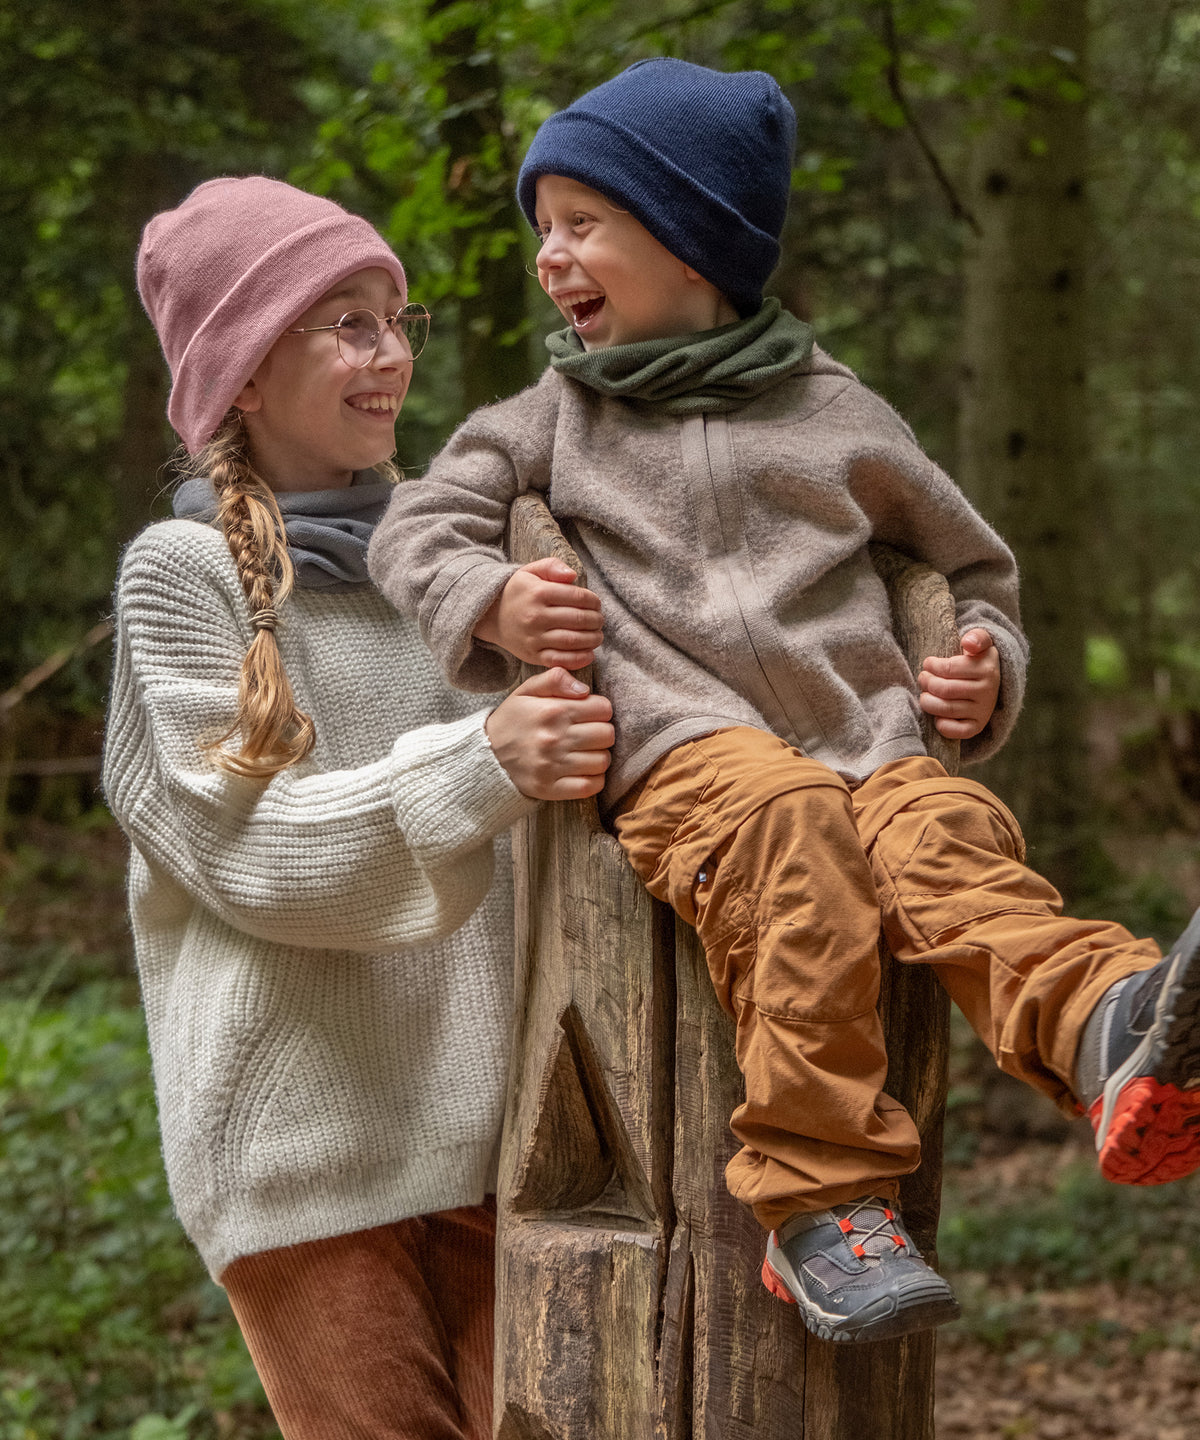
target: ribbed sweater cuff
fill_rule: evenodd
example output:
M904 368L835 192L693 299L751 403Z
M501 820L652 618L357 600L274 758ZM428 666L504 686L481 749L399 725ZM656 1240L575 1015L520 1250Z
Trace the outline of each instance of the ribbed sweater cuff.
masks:
M418 729L399 738L392 751L395 768L392 785L392 799L398 822L413 850L427 858L465 850L498 834L535 809L537 802L520 793L493 753L483 730L488 711L480 711L459 721Z

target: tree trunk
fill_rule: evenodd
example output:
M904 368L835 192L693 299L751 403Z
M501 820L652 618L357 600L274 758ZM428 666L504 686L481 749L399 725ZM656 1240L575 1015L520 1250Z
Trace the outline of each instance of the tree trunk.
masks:
M970 204L983 232L970 244L967 261L960 470L964 485L1011 544L1021 567L1023 616L1033 651L1022 722L990 776L1023 821L1037 867L1068 890L1079 886L1089 810L1085 744L1086 515L1088 504L1088 442L1085 387L1086 115L1083 85L1088 28L1086 0L980 0L979 26L1013 48L1005 53L1011 76L1003 97L992 97L988 122L973 147Z
M446 11L461 9L461 20L433 41L432 52L441 69L447 102L438 126L441 140L448 148L448 184L451 196L471 220L453 230L451 240L458 283L457 337L462 377L462 404L466 412L519 391L534 378L529 358L528 327L524 294L526 277L519 237L528 228L515 198L515 166L504 124L501 71L481 32L484 7L461 6L460 0L430 0L428 16L437 23Z
M496 1435L505 1440L932 1440L934 1335L857 1346L818 1341L759 1281L766 1238L748 1210L728 1195L723 1170L735 1147L728 1120L743 1096L731 1018L719 1007L696 933L649 897L590 802L548 805L519 827L513 851L517 893L517 1027L498 1189ZM889 1050L888 1091L908 1107L922 1137L923 1165L901 1183L901 1205L918 1245L932 1257L936 1243L948 1045L948 1001L928 966L898 966L884 954L880 1004ZM875 557L893 596L899 638L910 654L957 653L954 615L944 581L924 566L903 567ZM579 568L540 499L525 495L512 510L512 553L522 563L552 553ZM941 759L954 770L958 748L942 742Z

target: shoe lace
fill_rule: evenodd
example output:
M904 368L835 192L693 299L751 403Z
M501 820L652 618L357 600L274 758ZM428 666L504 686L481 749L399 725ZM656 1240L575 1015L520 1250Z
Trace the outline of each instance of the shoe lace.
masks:
M895 1212L877 1198L872 1197L857 1203L837 1222L856 1256L860 1258L876 1258L881 1252L881 1246L877 1244L869 1257L866 1247L871 1241L892 1242L897 1250L907 1251L907 1244L903 1236L893 1229L889 1229L896 1220ZM866 1209L881 1214L882 1218L875 1224L856 1223L856 1217Z

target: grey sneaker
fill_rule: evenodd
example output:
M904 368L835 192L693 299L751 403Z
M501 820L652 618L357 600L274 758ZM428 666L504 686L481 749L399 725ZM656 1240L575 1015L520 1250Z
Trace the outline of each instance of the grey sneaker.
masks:
M1119 1184L1157 1184L1179 1179L1200 1167L1200 910L1169 953L1153 968L1119 981L1106 992L1089 1017L1081 1039L1075 1069L1075 1090L1092 1122L1102 1175Z
M806 1327L822 1340L860 1342L892 1338L952 1321L961 1313L949 1285L922 1259L897 1212L875 1197L813 1213L796 1215L770 1235L762 1271L763 1284L778 1298L798 1305Z

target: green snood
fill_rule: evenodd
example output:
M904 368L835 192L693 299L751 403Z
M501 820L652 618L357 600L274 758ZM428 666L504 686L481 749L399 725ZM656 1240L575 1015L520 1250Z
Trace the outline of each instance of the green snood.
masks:
M769 298L755 315L731 324L690 334L585 350L577 334L569 329L553 333L545 339L554 369L602 394L650 406L671 415L680 416L735 409L807 365L813 349L813 328L783 310L778 299Z

